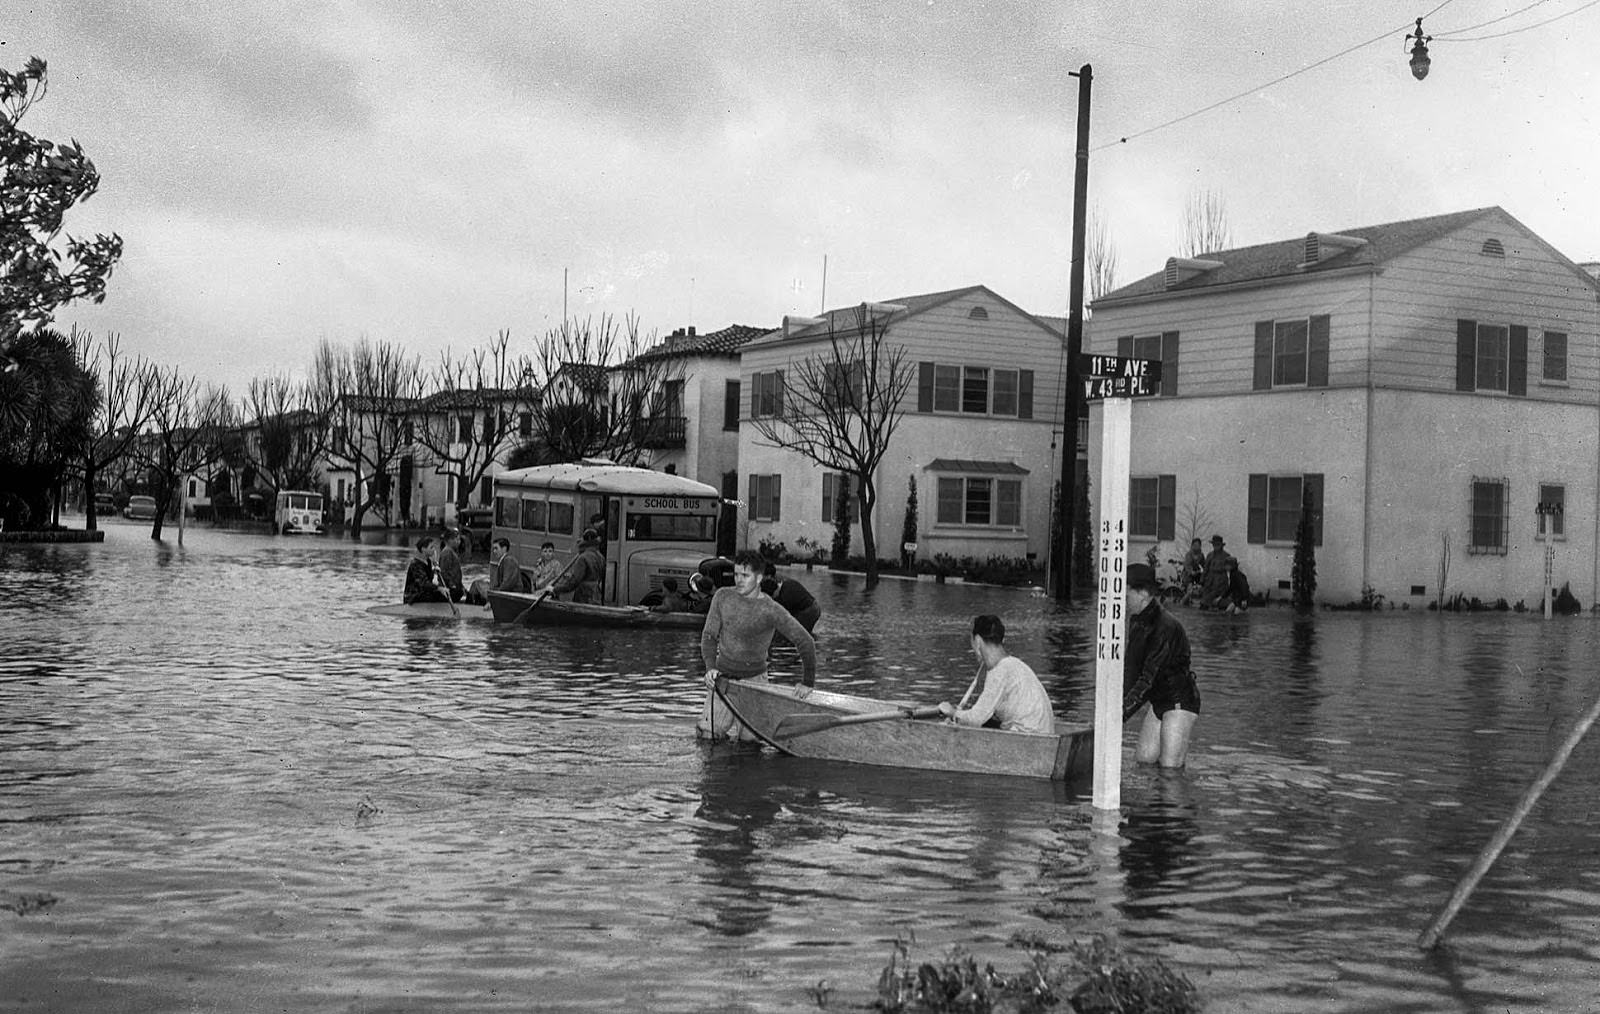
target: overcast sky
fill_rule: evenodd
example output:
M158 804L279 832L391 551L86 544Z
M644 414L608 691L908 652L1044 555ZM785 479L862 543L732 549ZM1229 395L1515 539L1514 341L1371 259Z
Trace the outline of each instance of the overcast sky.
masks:
M1033 313L1067 314L1077 82L1068 72L1093 64L1090 194L1117 248L1121 284L1158 270L1177 249L1184 200L1199 187L1222 194L1236 246L1498 204L1575 260L1600 259L1600 175L1596 175L1600 7L1583 0L1531 0L1450 0L1425 20L1434 67L1424 83L1410 76L1404 34L1437 0L1402 10L1390 3L991 2L934 0L594 3L500 0L227 1L13 0L0 15L0 64L18 70L31 54L49 61L51 90L22 126L51 140L79 139L102 173L101 192L68 217L69 233L120 232L126 247L103 304L63 309L56 324L121 335L124 347L240 390L253 375L303 371L320 338L393 340L430 359L448 345L463 350L507 328L524 348L569 314L636 314L645 330L779 324L783 315L981 283ZM1144 131L1242 92L1245 97L1163 129ZM1259 87L1373 39L1380 40L1270 87Z

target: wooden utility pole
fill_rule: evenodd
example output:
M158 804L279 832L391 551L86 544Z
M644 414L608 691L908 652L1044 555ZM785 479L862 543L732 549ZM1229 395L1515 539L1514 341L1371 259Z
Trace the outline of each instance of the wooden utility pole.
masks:
M1067 338L1067 362L1058 509L1061 527L1054 572L1054 596L1065 603L1072 600L1073 556L1077 499L1077 441L1080 407L1083 403L1080 359L1083 349L1083 317L1090 109L1092 70L1088 63L1070 76L1079 78L1079 86L1073 216L1073 232L1070 274L1070 301Z

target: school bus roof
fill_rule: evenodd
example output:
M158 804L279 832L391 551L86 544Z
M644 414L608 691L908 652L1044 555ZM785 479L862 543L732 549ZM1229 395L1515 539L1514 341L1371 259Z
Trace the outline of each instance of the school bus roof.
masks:
M711 498L720 496L715 487L686 477L635 467L612 464L565 463L505 471L495 476L496 486L566 489L575 491L629 495L675 496Z

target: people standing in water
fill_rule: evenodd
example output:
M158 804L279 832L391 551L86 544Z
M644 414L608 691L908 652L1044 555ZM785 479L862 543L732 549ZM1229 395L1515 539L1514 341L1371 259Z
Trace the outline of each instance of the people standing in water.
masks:
M768 677L768 655L775 635L782 635L799 649L803 670L801 682L794 690L798 698L808 697L815 682L815 647L811 635L795 617L760 590L765 562L758 552L746 550L734 556L733 586L718 589L713 596L702 631L701 650L706 669L705 680L707 695L696 731L701 736L714 740L728 737L738 720L716 696L715 688L717 677L766 683ZM741 725L738 734L741 741L755 741L755 735Z
M804 585L792 578L778 576L774 562L767 559L764 563L764 577L761 583L762 592L775 600L802 624L808 632L812 632L821 615L821 609L814 597Z
M1123 720L1127 722L1148 705L1148 711L1139 734L1136 759L1140 763L1157 764L1165 768L1183 768L1200 708L1200 695L1191 664L1190 645L1183 625L1160 605L1157 580L1153 569L1143 563L1128 566L1126 584L1127 635L1125 649Z
M986 614L975 617L971 635L971 649L979 661L984 678L984 690L971 708L961 709L947 701L939 703L939 711L956 724L972 726L989 726L1011 731L1048 734L1054 731L1054 718L1051 703L1045 690L1034 671L1004 647L1005 627L998 615Z
M1200 595L1200 608L1226 607L1225 600L1228 594L1231 580L1231 565L1235 558L1226 551L1224 538L1218 534L1211 537L1212 551L1206 558L1206 567Z
M406 572L402 601L407 605L426 602L451 602L444 582L438 573L436 541L431 537L422 535L417 541Z

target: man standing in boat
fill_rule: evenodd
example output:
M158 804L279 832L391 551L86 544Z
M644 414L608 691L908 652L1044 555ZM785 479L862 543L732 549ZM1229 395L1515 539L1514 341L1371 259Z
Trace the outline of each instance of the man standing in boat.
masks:
M402 601L407 605L422 602L446 602L451 601L437 567L437 552L435 540L431 537L423 536L418 539L406 573Z
M796 687L796 697L808 697L815 682L815 647L811 635L788 611L761 591L760 585L764 572L764 560L758 552L745 550L734 556L733 587L719 588L713 596L702 631L701 648L706 670L707 697L696 729L697 735L714 740L728 737L737 720L715 694L716 677L764 682L768 679L768 656L774 635L781 634L799 649L803 668L802 682ZM739 736L742 741L756 741L753 733L741 726Z
M1153 569L1146 564L1130 564L1127 571L1126 611L1128 616L1125 655L1125 688L1122 714L1125 724L1148 703L1149 710L1140 731L1135 759L1140 763L1156 763L1165 768L1183 768L1200 707L1200 696L1191 664L1190 646L1183 625L1160 605L1159 586Z
M605 567L605 559L601 552L599 536L593 529L585 529L579 547L579 554L560 576L544 588L536 589L536 594L563 594L571 591L571 601L576 603L603 604L603 586Z
M1011 731L1047 734L1054 732L1054 718L1051 703L1043 686L1031 668L1004 647L1005 626L997 615L985 614L975 617L970 645L985 674L983 692L971 709L961 709L947 701L939 703L939 711L956 724L981 727L987 725Z

